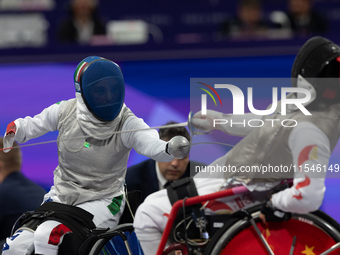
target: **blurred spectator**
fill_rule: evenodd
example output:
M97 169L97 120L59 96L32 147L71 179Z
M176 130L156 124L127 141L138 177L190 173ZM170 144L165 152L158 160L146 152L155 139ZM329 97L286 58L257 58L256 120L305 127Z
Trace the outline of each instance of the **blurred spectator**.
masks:
M222 23L221 30L221 34L224 38L225 36L239 39L253 39L265 36L267 31L270 25L265 21L263 17L262 4L260 0L240 0L238 4L237 11L237 15L234 19L228 20Z
M19 148L15 148L7 153L0 151L0 203L1 207L0 212L0 243L4 243L6 237L9 237L13 226L16 221L24 212L34 210L42 203L44 195L46 192L43 188L29 180L20 172L22 161L21 152ZM0 148L3 148L3 139L1 136L0 141ZM15 147L19 145L15 142L13 146Z
M127 169L126 182L128 191L140 190L142 194L141 202L150 194L167 187L171 182L183 178L190 176L190 168L194 169L197 166L206 165L195 161L189 161L189 155L182 159L175 159L169 162L157 162L151 159L146 160L136 165L132 166ZM177 127L173 128L159 129L160 140L168 141L175 136L179 135L191 140L189 133L185 127ZM178 123L170 121L166 125L174 124Z
M104 22L99 17L97 8L98 4L96 0L71 0L69 8L69 17L64 20L61 24L58 30L58 41L66 43L70 43L89 44L94 35L106 35L106 26Z
M326 32L328 27L327 20L319 13L313 9L312 0L288 0L288 15L290 22L291 28L296 35L307 35Z

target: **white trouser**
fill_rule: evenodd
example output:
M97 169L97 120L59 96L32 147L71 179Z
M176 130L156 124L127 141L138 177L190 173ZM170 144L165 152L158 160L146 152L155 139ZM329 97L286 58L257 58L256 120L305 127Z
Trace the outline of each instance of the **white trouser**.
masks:
M58 255L58 248L62 241L64 235L68 233L68 229L65 225L53 220L49 220L39 225L35 232L27 230L18 230L13 236L6 239L6 242L3 247L3 255L31 255L34 249L36 254ZM118 225L119 220L125 206L125 199L123 199L120 207L120 211L114 215L111 212L107 207L112 203L112 199L102 199L76 205L94 215L93 221L96 226L105 228L109 227L112 228ZM45 200L48 199L48 201L60 202L60 201L55 194L53 186L51 191L45 195Z

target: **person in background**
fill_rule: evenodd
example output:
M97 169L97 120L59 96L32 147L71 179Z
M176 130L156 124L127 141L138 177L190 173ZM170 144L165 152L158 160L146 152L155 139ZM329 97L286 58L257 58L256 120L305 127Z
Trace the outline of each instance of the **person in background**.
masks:
M76 43L84 45L90 43L94 35L106 35L106 27L105 22L101 20L98 14L97 9L98 5L96 0L71 0L70 2L69 17L63 21L58 29L57 36L58 41L62 43Z
M46 191L41 187L25 177L21 172L22 158L21 152L19 148L14 148L8 153L0 152L0 202L1 206L0 213L0 246L4 243L6 237L10 236L12 228L16 221L24 212L34 210L42 203ZM3 148L3 139L1 136L0 141L0 147ZM15 141L14 147L19 146Z
M141 202L143 202L146 197L152 193L165 188L172 182L190 176L190 169L194 169L196 165L206 165L195 161L189 161L189 154L184 159L174 159L169 162L160 162L150 159L144 161L138 164L131 166L127 169L126 182L128 191L139 190L141 191ZM184 136L189 142L191 139L189 133L185 127L172 127L174 128L159 129L159 135L161 140L168 141L175 136ZM166 125L176 124L177 122L170 121L165 124Z
M318 11L314 10L312 4L312 0L288 0L288 12L287 14L290 21L290 25L293 32L297 35L301 36L320 33L326 33L328 26L327 21Z
M220 31L222 37L229 37L235 39L253 39L261 37L266 36L266 32L269 28L269 24L264 20L263 15L262 4L260 0L240 0L237 6L237 14L235 18L227 20L222 23Z

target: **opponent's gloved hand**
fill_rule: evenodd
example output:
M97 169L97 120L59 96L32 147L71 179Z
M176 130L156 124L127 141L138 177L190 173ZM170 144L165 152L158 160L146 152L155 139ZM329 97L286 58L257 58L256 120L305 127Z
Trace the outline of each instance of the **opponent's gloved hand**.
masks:
M265 217L264 222L280 222L289 220L292 216L292 213L286 212L284 212L278 209L273 205L271 200L268 200L264 205L261 210L261 215L262 213ZM259 217L263 220L261 217L261 216Z
M207 114L206 115L202 115L201 111L198 112L194 114L191 120L193 127L200 130L207 132L212 131L210 130L215 130L219 129L218 125L215 125L214 127L214 119L223 119L223 113L217 111L211 110L207 110Z
M3 139L3 148L6 148L6 150L2 150L6 153L10 151L13 145L13 143L15 139L15 135L17 131L17 128L15 123L14 121L7 125L7 127L6 132Z
M188 140L185 137L181 136L175 136L167 143L166 148L166 153L172 156L177 159L181 159L185 158L188 154L190 150L190 144Z

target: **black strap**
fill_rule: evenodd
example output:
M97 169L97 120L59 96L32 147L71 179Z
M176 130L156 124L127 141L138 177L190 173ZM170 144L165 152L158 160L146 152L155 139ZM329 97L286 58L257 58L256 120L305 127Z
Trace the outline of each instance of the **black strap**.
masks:
M27 227L35 230L39 224L45 221L50 220L55 220L67 226L76 234L82 239L85 240L92 229L95 229L96 227L92 220L94 215L78 207L55 202L46 202L30 215L26 213L26 218L21 221L21 227Z
M86 227L90 229L94 228L96 227L92 220L94 216L92 214L85 210L81 208L75 206L54 202L46 202L38 208L35 212L36 213L42 213L50 211L54 211L54 212L58 213L58 217L65 218L64 215L73 219L84 225Z
M188 177L175 181L168 186L167 189L169 199L171 203L172 204L181 199L198 196L198 193L193 179L189 177ZM198 204L197 204L187 207L186 207L186 213L191 213L193 210L196 215L199 215L199 210L202 207ZM179 213L183 213L183 211L179 209Z
M167 188L167 191L170 202L173 204L177 201L186 197L191 197L198 196L198 193L194 182L192 178L188 177L172 182Z
M189 177L188 177L173 182L172 184L167 187L167 191L170 202L173 204L177 201L182 199L191 197L198 196L198 193L193 179ZM190 206L185 207L185 215L189 215L193 213L198 217L203 212L200 212L201 205L199 204L195 204ZM171 233L173 233L174 229L174 228L179 222L183 220L183 208L181 207L178 212L174 223L172 228ZM195 226L195 224L190 225L195 227L190 227L190 231L192 231L193 235L197 237L198 236L199 238L199 232L197 232L198 230ZM173 239L173 234L169 236ZM185 231L187 230L182 230Z

